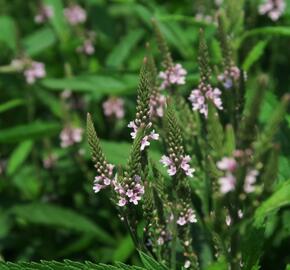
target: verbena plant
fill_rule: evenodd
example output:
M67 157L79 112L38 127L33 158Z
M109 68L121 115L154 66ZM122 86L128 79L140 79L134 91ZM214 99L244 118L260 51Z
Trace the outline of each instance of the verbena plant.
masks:
M200 82L188 98L184 98L177 87L186 82L186 70L179 64L174 63L168 47L156 23L154 23L158 46L163 58L161 67L163 71L159 73L149 49L141 69L137 100L136 117L129 125L132 130L133 145L126 167L108 163L102 150L90 114L87 119L87 134L97 175L94 184L94 192L107 188L111 191L110 199L115 203L122 221L126 224L137 249L146 253L171 269L205 269L212 261L224 266L220 269L259 269L259 259L263 253L263 229L261 225L268 212L279 206L278 202L283 196L283 187L269 199L276 187L275 180L277 176L279 146L275 143L274 136L285 113L289 102L289 95L285 96L264 127L258 125L258 118L266 87L262 84L254 90L250 98L246 99L247 75L235 65L230 41L225 32L224 18L220 16L218 34L223 55L222 72L213 72L204 34L201 29L198 60L200 71ZM158 140L163 149L164 154L160 159L161 165L150 159L149 145L151 140ZM162 170L161 163L168 171Z

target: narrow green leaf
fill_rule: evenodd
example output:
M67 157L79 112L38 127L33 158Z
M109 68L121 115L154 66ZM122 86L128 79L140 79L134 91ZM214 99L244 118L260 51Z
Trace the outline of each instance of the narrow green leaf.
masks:
M39 139L39 138L51 136L56 134L60 131L60 127L59 123L51 122L45 122L37 121L25 125L13 126L15 127L0 130L0 143L13 143L23 141L27 139Z
M272 196L262 203L260 207L256 210L254 219L254 223L256 227L261 227L263 224L265 219L270 213L278 211L280 208L285 206L290 205L290 180L284 182Z
M14 174L15 172L22 164L26 159L30 153L32 149L33 145L33 143L30 139L19 144L18 146L13 152L8 162L7 169L7 174L10 175Z
M118 242L118 246L115 251L113 255L113 261L115 261L126 262L126 261L134 251L135 247L131 237L130 235L127 235L125 238Z
M20 106L24 104L24 100L20 99L14 99L9 101L8 101L0 105L0 113L2 113L12 109L16 107Z
M117 44L113 50L109 55L106 61L106 65L108 66L115 67L120 67L124 62L141 39L144 35L144 30L139 29L130 32Z
M52 29L46 27L31 34L23 40L23 44L26 54L27 54L32 57L42 52L46 49L52 46L56 41L56 37Z
M249 71L249 70L255 62L259 60L263 54L266 47L268 43L268 41L260 41L254 46L245 59L242 66L245 71Z
M55 205L50 204L32 203L31 204L21 205L13 207L11 211L14 214L18 217L23 219L30 223L33 223L41 225L52 226L63 228L74 231L95 235L98 241L108 244L114 244L115 240L106 231L99 227L89 219L85 217L70 209Z
M15 21L11 17L7 16L0 16L0 42L6 43L6 44L9 48L15 52L17 48L17 33Z

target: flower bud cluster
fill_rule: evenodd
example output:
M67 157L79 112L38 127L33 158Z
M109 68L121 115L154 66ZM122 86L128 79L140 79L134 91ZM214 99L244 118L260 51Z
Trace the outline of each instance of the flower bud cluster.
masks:
M198 111L206 117L208 116L208 107L207 100L210 100L219 110L223 109L221 97L221 91L217 88L213 89L211 85L209 84L204 83L205 80L202 80L197 89L192 90L190 97L188 98L189 100L192 104L192 108L194 111Z
M240 78L241 74L241 73L240 69L236 66L231 66L230 68L225 70L223 74L218 75L218 79L223 85L226 89L229 89L233 87L234 83L234 82L238 82Z
M224 157L218 162L217 163L217 168L220 170L225 172L225 175L219 179L220 188L220 192L223 194L233 191L236 189L237 180L235 174L236 171L238 167L238 163L236 159L232 157ZM245 193L251 193L255 191L255 185L257 177L260 173L255 169L249 168L251 169L248 169L245 177L244 186L243 188ZM236 151L236 157L240 157L241 150L237 150L239 151Z
M162 82L160 86L160 89L165 89L172 85L184 85L187 73L187 71L183 68L181 64L177 64L170 67L166 70L159 73L159 78L162 79Z
M123 180L121 184L121 182L116 183L118 182L114 181L113 183L115 192L116 192L118 197L118 201L117 205L121 207L123 207L129 203L133 203L134 205L138 205L139 201L141 200L144 193L144 187L142 183L141 178L139 175L135 175L134 177L130 177L125 171L125 175Z
M104 160L105 161L97 161L96 165L95 163L95 167L97 170L97 174L99 174L95 177L93 189L95 193L98 193L100 190L105 188L114 184L113 177L113 171L114 165L108 163Z
M60 135L61 143L61 147L64 148L68 147L72 145L81 141L82 139L83 129L81 128L75 128L70 126L66 126L61 132Z

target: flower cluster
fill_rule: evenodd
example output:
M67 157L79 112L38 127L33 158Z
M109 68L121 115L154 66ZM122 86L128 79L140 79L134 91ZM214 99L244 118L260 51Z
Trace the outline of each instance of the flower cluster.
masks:
M39 10L38 14L35 16L34 21L39 24L43 23L47 21L54 16L54 11L52 7L53 6L46 5L42 5Z
M114 182L114 189L117 194L118 198L118 206L122 207L128 204L128 203L132 203L137 206L142 197L144 193L144 187L142 183L141 178L139 175L135 175L134 178L125 176L125 179L124 184Z
M234 190L235 190L237 181L235 176L234 174L238 166L237 160L231 157L224 157L223 159L218 162L217 163L217 168L225 172L225 176L224 176L219 179L220 189L221 194L225 194ZM256 179L259 174L259 173L256 169L251 169L247 171L247 172L244 183L244 192L246 193L250 193L254 191L255 189L254 184L256 183Z
M156 130L152 130L149 135L145 135L142 140L141 145L141 150L142 152L145 148L145 147L150 145L150 141L153 140L159 140L159 134L154 131ZM129 134L131 135L132 139L135 139L139 128L137 123L139 123L137 120L139 119L135 119L135 120L130 122L128 125L128 127L133 129L133 131ZM147 126L146 128L150 128L152 125L151 121Z
M83 129L81 128L76 128L68 126L63 129L60 134L61 143L61 147L64 148L68 147L72 145L81 141L82 139Z
M159 92L158 92L151 96L150 103L150 116L153 117L163 117L164 113L164 111L166 104L166 97Z
M80 6L78 5L73 5L69 7L64 9L64 14L66 18L70 25L75 25L83 23L86 21L87 17L86 11Z
M266 15L273 21L277 21L281 16L284 12L286 7L286 4L284 0L266 0L266 2L265 2L260 5L258 10L260 15Z
M178 169L182 169L187 176L192 177L195 170L196 169L191 168L189 164L189 163L191 159L189 155L177 157L175 153L171 153L169 157L165 155L163 155L160 161L164 166L165 167L169 167L167 171L170 176L172 176L176 174Z
M124 100L121 98L112 97L108 99L103 103L103 108L105 116L110 117L114 117L118 119L122 119L123 118L125 114L124 107Z
M189 208L185 211L181 211L179 216L177 220L177 224L181 226L184 226L185 224L192 223L196 223L197 221L197 220L194 210L191 208Z
M110 164L104 161L102 165L99 161L95 164L95 167L97 170L98 175L95 177L93 189L95 193L97 193L102 189L113 184L114 183L113 176L113 171L114 165Z
M160 88L162 89L165 89L170 86L173 85L181 85L185 84L185 80L187 73L187 71L183 68L181 64L177 64L173 66L168 68L168 69L159 73L159 78L163 80L162 81Z
M225 70L223 74L218 75L218 79L223 85L226 89L229 89L233 87L234 83L235 82L236 82L240 79L241 73L240 69L239 68L235 66L231 66L229 69Z
M215 106L220 110L222 110L223 109L221 97L221 91L217 88L213 89L211 85L209 84L206 85L205 83L201 82L198 88L193 90L192 91L189 100L192 104L192 108L194 111L198 111L206 117L208 116L208 105L206 101L207 100L208 100L212 101Z
M24 67L24 75L28 84L31 84L35 83L36 79L42 78L46 76L45 66L43 63L34 61L31 61L29 64Z

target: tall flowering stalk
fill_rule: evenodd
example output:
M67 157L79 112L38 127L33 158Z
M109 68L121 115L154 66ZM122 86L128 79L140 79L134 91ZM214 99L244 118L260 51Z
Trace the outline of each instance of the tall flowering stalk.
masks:
M259 127L258 120L265 89L256 89L247 107L243 105L245 97L242 72L236 80L233 74L227 74L232 81L231 88L223 87L223 96L220 90L211 85L212 75L208 50L203 33L201 32L198 60L200 73L200 81L198 87L192 91L189 100L192 104L193 111L187 105L187 101L178 91L177 85L183 81L181 72L178 84L174 82L170 68L175 67L168 47L156 23L154 25L159 46L163 55L164 81L169 92L163 96L158 85L158 73L151 53L145 60L141 69L137 95L136 115L129 125L133 142L127 165L117 170L106 161L92 123L92 119L88 116L87 133L96 169L96 177L94 185L95 193L110 186L110 197L118 209L121 219L126 225L137 248L144 251L173 270L182 269L202 270L207 268L207 264L221 264L223 268L232 270L251 269L257 265L259 258L254 254L249 260L248 253L244 250L243 245L251 245L247 236L253 232L261 232L261 227L256 227L256 213L263 210L263 201L274 192L273 179L277 179L278 165L278 147L274 140L274 136L287 110L290 98L286 95L264 128ZM219 36L222 49L225 69L233 68L230 42L224 34ZM160 143L156 147L159 151L159 162L151 156L150 141L158 139ZM161 108L157 102L162 94L164 103ZM204 249L208 255L208 262L204 262ZM152 129L153 123L159 134ZM140 222L143 217L144 223Z

